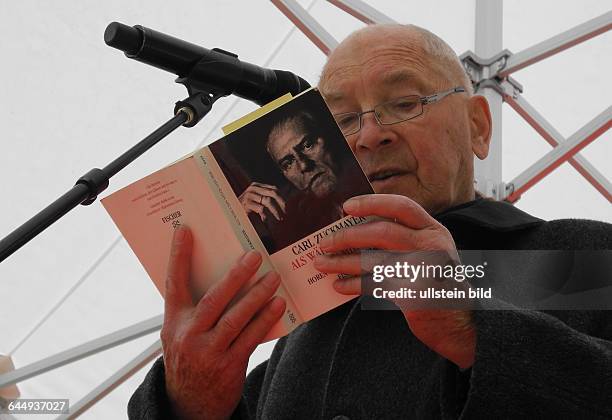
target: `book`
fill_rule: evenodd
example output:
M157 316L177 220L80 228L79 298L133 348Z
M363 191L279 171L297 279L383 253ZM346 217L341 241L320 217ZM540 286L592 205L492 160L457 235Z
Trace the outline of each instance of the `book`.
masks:
M192 295L199 300L214 283L220 280L235 260L246 251L253 249L264 255L262 265L241 293L269 270L276 270L282 279L276 294L287 301L285 313L268 334L266 341L286 335L298 326L354 298L337 293L331 284L339 276L318 272L313 266L314 257L322 252L317 244L324 237L338 230L366 222L366 218L344 215L341 203L354 196L373 193L372 188L318 90L313 88L293 98L281 98L275 103L226 128L224 137L102 199L102 203L163 297L173 229L182 224L189 226L193 236L193 250L191 274Z

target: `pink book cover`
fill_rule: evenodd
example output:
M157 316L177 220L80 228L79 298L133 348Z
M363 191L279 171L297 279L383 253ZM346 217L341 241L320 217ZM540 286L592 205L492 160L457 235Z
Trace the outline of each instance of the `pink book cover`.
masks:
M257 249L265 256L261 268L246 286L245 290L263 274L273 269L279 272L283 282L276 293L288 302L285 314L268 334L265 341L286 335L299 325L353 298L337 293L331 285L337 276L318 272L313 266L314 257L321 252L317 244L323 237L338 230L365 222L364 218L343 215L341 204L352 196L374 193L372 188L318 91L312 89L195 153L132 184L104 198L102 203L163 296L167 266L173 229L183 223L191 228L194 240L191 278L194 298L198 298L227 271L230 265L246 250Z

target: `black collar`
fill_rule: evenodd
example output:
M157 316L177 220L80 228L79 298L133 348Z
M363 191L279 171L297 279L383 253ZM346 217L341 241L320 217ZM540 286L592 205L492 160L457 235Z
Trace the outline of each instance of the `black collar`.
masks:
M457 222L472 224L488 229L503 232L523 229L541 224L545 222L544 220L534 217L506 202L487 199L478 196L475 200L452 207L434 215L434 218L444 225L453 224Z

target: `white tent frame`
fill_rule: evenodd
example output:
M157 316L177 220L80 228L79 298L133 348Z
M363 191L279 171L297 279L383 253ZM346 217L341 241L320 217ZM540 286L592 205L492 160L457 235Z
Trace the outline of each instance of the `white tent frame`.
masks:
M516 54L502 49L502 0L475 0L476 12L476 26L475 53L469 51L461 55L461 60L475 87L475 91L486 96L490 103L494 128L489 157L484 161L475 161L475 185L481 192L498 200L516 202L522 194L562 164L567 161L598 191L612 203L612 186L609 180L584 158L578 152L607 131L612 124L612 107L607 108L571 136L567 140L522 97L523 87L509 76L519 70L612 29L612 11L602 15L536 44ZM501 175L501 110L502 102L506 102L554 148L508 183L503 183ZM0 376L0 388L13 384L160 330L163 322L163 314L154 317L33 363ZM58 417L62 419L75 419L160 354L162 350L160 340L156 339L149 347L71 407L70 414ZM294 0L270 0L274 5L327 56L338 43L311 15ZM394 23L392 19L360 0L328 0L328 2L367 24ZM286 36L275 51L275 54L290 37Z

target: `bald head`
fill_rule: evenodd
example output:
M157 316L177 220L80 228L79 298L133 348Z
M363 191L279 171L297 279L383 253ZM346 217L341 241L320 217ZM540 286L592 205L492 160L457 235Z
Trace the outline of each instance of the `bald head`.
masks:
M362 64L369 60L369 54L373 46L388 49L389 54L397 53L402 54L408 59L420 61L419 65L432 75L432 83L435 89L451 86L463 86L471 97L473 93L472 85L461 63L453 49L443 40L426 29L413 25L389 24L367 26L352 33L331 53L320 77L319 86L324 93L329 86L331 76L338 70L338 66L342 66L351 61L356 64Z

